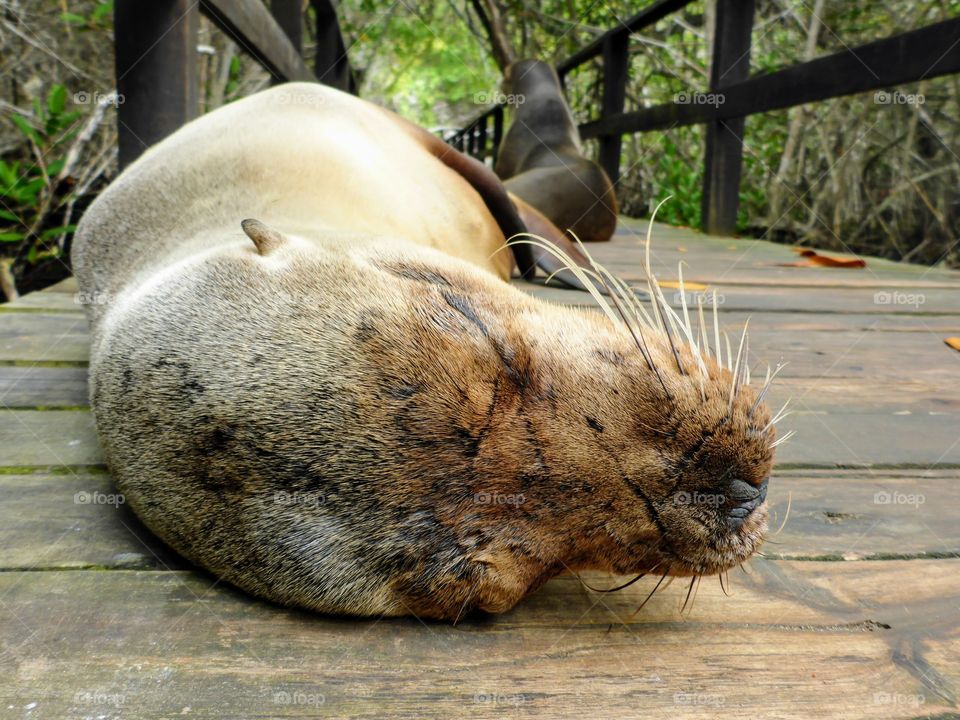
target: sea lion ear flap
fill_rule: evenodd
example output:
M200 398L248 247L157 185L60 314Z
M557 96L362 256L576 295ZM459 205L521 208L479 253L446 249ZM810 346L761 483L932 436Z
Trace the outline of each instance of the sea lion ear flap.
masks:
M263 256L268 255L277 250L287 242L287 238L280 232L255 219L246 219L241 222L241 226L246 235L253 241L256 246L258 253Z

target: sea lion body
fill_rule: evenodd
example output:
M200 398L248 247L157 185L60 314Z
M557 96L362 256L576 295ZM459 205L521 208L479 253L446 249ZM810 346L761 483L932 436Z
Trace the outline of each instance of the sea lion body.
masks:
M609 240L615 230L617 218L617 202L612 183L601 167L583 155L578 131L553 67L539 61L525 60L509 65L505 79L506 92L518 99L513 111L513 120L500 146L495 169L509 191L535 207L562 231L571 230L584 242Z
M77 231L72 260L92 322L91 401L107 464L127 502L155 533L185 557L251 593L287 605L350 615L406 615L455 620L474 609L501 612L565 569L600 568L622 573L665 566L677 575L717 570L746 558L762 539L767 511L761 504L732 531L715 508L685 508L669 502L670 494L708 485L719 462L754 489L762 487L770 465L769 432L754 437L767 412L746 412L753 397L747 387L736 407L727 405L728 371L706 362L713 379L701 397L692 378L665 371L657 381L625 331L603 316L539 302L504 283L511 262L494 253L505 240L489 200L436 156L429 141L385 111L321 85L286 85L233 104L191 123L144 154L88 209ZM666 342L651 335L648 352L664 368L674 357ZM663 458L679 457L701 443L679 480ZM693 349L683 347L678 355L693 368Z

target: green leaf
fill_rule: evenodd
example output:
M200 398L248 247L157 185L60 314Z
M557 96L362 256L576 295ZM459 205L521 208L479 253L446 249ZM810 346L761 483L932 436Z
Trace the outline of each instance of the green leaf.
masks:
M52 86L47 96L47 107L52 116L63 114L66 106L67 92L63 85L58 83Z
M14 213L6 210L0 209L0 218L13 222L19 222L20 220L18 216Z
M22 233L14 232L0 232L0 242L17 242L22 241L24 237Z
M33 128L24 116L15 114L10 117L12 121L21 132L22 134L31 139L38 145L42 143L42 139L38 132Z
M60 16L61 20L69 24L81 26L86 25L87 21L83 16L68 12L63 12Z
M76 228L75 223L63 226L47 229L40 234L41 239L45 240L59 236L63 234L75 232Z

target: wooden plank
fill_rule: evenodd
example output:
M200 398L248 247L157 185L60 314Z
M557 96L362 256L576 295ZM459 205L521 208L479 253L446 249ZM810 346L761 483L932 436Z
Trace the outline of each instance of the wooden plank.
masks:
M736 228L743 149L743 138L745 122L743 117L708 121L705 130L705 153L701 219L703 230L714 235L732 235ZM746 80L749 76L752 27L755 10L755 0L740 0L736 2L720 2L715 5L716 21L710 77L709 92L718 97L723 94L724 88Z
M115 69L118 96L124 100L117 105L119 154L120 168L126 167L148 147L159 141L196 116L198 109L198 89L196 55L196 43L198 24L197 3L193 0L159 0L145 4L136 0L116 0L114 12Z
M0 467L99 465L103 460L95 433L91 412L81 410L59 411L2 410L0 412Z
M289 81L316 81L315 77L303 61L299 53L261 0L200 0L200 7L207 16L274 76Z
M899 557L960 557L960 524L957 510L960 506L960 477L957 470L879 471L870 472L842 470L822 471L777 471L770 482L769 500L772 534L763 549L765 556L774 558L854 560Z
M87 367L56 367L0 366L0 407L13 408L73 408L88 405Z
M41 473L25 475L0 475L0 493L6 499L0 507L0 571L94 567L122 569L153 569L184 568L189 566L151 534L134 516L106 473L92 473L81 469L61 468L58 473Z
M208 717L501 717L506 713L534 717L576 716L586 707L597 717L655 716L713 718L718 716L797 718L826 717L901 718L951 712L957 699L958 644L955 608L960 592L960 562L943 560L868 563L752 562L751 575L732 575L734 597L724 597L717 582L703 582L688 619L677 612L686 590L679 582L653 598L631 624L622 624L648 591L647 585L607 596L588 593L571 578L554 581L511 613L491 619L469 618L456 627L407 620L345 621L283 610L250 599L202 575L177 572L84 572L0 573L0 625L9 672L0 693L4 707L35 709L46 718L100 714Z
M78 298L74 293L41 291L27 294L12 302L0 305L0 314L5 314L19 312L40 312L72 313L84 318L82 305L78 302Z
M44 361L87 362L89 355L89 337L87 320L83 314L60 314L14 313L0 313L0 361Z
M754 77L723 89L724 101L719 104L667 104L630 112L589 122L580 126L582 138L593 138L614 132L635 133L740 117L872 90L884 90L908 83L960 72L960 46L956 42L960 29L960 18L955 18L862 45L771 73Z
M603 47L603 93L601 101L601 116L615 115L623 112L628 75L629 49L629 33L617 33L606 38ZM598 162L606 172L614 186L618 184L620 176L620 161L622 142L622 136L616 133L600 137L599 142Z
M299 0L270 0L270 12L298 55L302 54L303 16L303 3ZM284 79L274 76L271 81L273 85L283 83Z

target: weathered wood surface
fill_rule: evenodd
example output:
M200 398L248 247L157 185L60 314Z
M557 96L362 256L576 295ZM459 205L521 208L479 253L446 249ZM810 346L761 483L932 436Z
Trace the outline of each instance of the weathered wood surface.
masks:
M708 281L724 295L721 318L734 331L750 316L753 367L784 358L791 363L772 393L772 404L792 398L797 411L782 426L800 431L780 452L770 491L772 528L785 524L744 572L731 573L732 597L724 597L716 578L703 581L691 612L679 613L687 587L679 581L630 618L654 583L646 579L624 592L606 595L587 591L572 577L559 577L510 613L496 618L471 618L454 628L411 620L357 621L316 617L257 602L191 568L145 529L117 496L97 445L86 389L88 333L72 280L0 308L0 673L0 717L64 718L191 717L554 717L563 716L713 718L869 718L960 717L960 383L960 355L943 345L943 337L960 334L960 273L870 260L860 271L777 267L796 258L789 248L751 241L701 237L686 230L659 226L655 232L654 259L660 279L675 279L677 260L688 262L685 277ZM646 225L627 220L613 243L592 248L600 262L636 280L642 251L634 238ZM565 304L591 306L583 293L533 286L531 292ZM922 306L874 303L875 292L923 293ZM586 578L595 587L610 587L618 580L601 575Z

